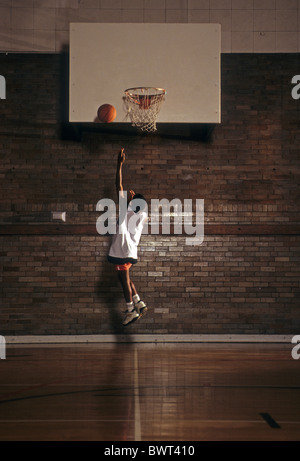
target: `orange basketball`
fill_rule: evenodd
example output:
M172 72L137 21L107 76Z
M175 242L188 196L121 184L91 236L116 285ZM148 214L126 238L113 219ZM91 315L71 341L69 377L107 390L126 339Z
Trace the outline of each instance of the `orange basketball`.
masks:
M116 117L117 113L115 107L109 104L103 104L98 108L97 115L100 122L106 123L110 123L114 121Z
M151 100L152 96L150 95L140 95L139 97L139 101L140 109L145 109L143 110L149 109L149 108L151 105Z

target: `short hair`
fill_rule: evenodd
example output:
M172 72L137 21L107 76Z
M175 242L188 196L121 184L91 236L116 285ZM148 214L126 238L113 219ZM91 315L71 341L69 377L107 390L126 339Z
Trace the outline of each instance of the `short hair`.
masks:
M142 194L136 193L138 194L135 194L131 202L133 206L132 207L134 212L137 213L144 210L147 206L147 203L145 198ZM132 203L135 199L136 200L138 201L136 205L136 206Z

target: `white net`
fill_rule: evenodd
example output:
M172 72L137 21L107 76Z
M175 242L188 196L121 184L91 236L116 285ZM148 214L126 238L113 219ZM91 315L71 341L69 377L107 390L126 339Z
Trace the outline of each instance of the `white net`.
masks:
M144 132L153 132L157 130L156 123L157 117L165 97L166 92L164 89L148 87L139 87L137 88L132 88L125 90L125 101L127 108L127 112L131 120L132 125Z

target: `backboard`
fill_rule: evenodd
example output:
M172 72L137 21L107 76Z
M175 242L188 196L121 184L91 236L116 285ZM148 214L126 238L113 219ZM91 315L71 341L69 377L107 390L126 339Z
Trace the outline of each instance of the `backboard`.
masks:
M159 123L220 123L220 47L220 24L187 24L71 23L70 28L70 73L69 118L70 122L92 122L96 121L98 107L103 104L112 104L117 109L117 116L114 123L130 123L124 102L124 91L128 88L146 86L162 88L166 90L165 100L161 107L157 121Z

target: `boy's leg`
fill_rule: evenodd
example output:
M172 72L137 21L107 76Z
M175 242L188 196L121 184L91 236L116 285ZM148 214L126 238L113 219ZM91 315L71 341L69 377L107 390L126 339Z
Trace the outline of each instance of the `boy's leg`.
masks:
M137 291L133 282L131 281L130 276L129 269L131 268L131 264L127 264L123 265L118 265L117 264L116 269L118 272L118 277L123 289L124 296L126 301L126 303L131 303L129 302L135 301L134 297L138 296Z
M122 270L118 270L118 277L122 286L127 308L126 311L126 315L123 324L125 326L139 318L139 313L134 308L133 296L136 293L134 285L131 284L129 272L129 268L126 269L122 268Z
M133 297L137 295L137 291L134 284L131 280L130 278L130 285L132 293L132 297Z
M134 305L135 309L139 314L141 317L147 311L147 307L146 305L140 298L135 287L134 283L130 280L130 282L132 293L132 298Z
M131 303L132 301L132 294L133 296L131 284L130 282L129 269L126 270L119 270L118 273L119 280L122 286L125 299L126 303Z
M126 316L123 325L126 325L137 319L141 316L147 311L147 307L145 303L141 301L134 284L130 278L130 274L129 270L132 265L124 266L116 266L118 273L118 277L123 289L124 296L126 303Z

